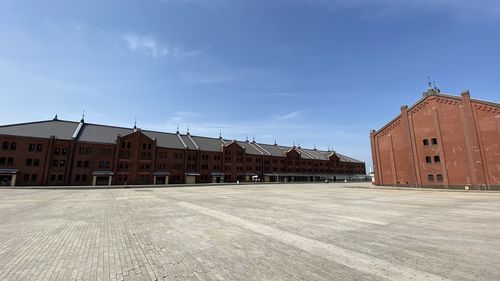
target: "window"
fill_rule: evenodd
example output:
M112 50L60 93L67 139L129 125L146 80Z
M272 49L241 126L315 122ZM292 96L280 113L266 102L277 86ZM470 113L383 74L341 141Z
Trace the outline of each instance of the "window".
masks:
M429 140L428 139L424 139L423 141L423 145L425 146L429 145Z
M9 147L9 142L3 142L2 148L3 150L7 150Z
M28 174L24 174L24 181L29 181L30 175Z
M37 179L37 175L36 174L32 174L31 177L31 181L36 181Z
M75 177L75 181L80 181L80 175L76 175Z
M29 144L29 146L28 150L30 151L34 151L35 149L35 144Z
M14 159L12 157L8 157L7 161L7 165L14 165Z
M27 159L26 160L26 166L32 166L33 162L33 159L29 158Z
M426 156L425 159L426 163L432 163L432 160L431 156Z
M122 142L121 145L122 148L125 148L126 147L126 143L124 142Z
M432 174L428 174L428 181L430 182L434 182L434 175Z
M437 174L436 177L437 182L442 182L443 180L443 175L441 174Z
M38 151L42 151L43 146L41 145L43 144L37 144L36 149Z
M440 163L440 156L434 156L434 162L436 163Z
M34 166L39 166L40 162L40 160L38 159L34 159Z
M61 148L55 148L55 152L54 150L55 155L59 155L61 150L59 149Z
M16 144L17 143L14 142L10 143L10 150L16 150Z
M437 145L437 139L436 138L432 138L431 141L432 145Z
M131 147L131 143L129 142L127 142L127 148L130 149Z
M53 160L53 165L51 166L56 167L59 165L59 160Z
M51 174L50 179L51 181L55 181L56 177L56 175L55 174Z
M104 166L104 161L100 161L99 164L99 168L103 168Z
M63 148L61 152L62 155L66 155L67 153L67 149L65 148Z
M88 146L85 150L85 154L88 155L92 154L91 153L91 148L89 147Z
M77 167L82 167L83 163L82 161L77 161Z
M65 160L60 160L59 165L60 167L64 167L65 165Z
M82 181L87 181L87 175L82 175Z
M85 148L84 147L80 147L79 150L79 154L81 155L85 154Z
M88 161L84 161L83 164L84 167L89 167L89 162Z
M57 180L60 181L64 180L63 179L63 175L61 174L60 174L57 176Z

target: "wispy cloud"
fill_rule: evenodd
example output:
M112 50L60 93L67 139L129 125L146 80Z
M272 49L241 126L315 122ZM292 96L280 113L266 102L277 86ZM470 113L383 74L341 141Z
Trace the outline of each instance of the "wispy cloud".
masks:
M199 50L186 50L181 46L168 46L149 36L145 36L133 34L126 34L123 38L127 44L128 48L133 51L141 52L146 55L155 58L170 57L182 59L183 58L195 56L200 54L202 52Z
M280 120L286 120L296 118L303 112L301 111L294 111L292 112L291 112L287 114L280 116L279 116L275 119Z

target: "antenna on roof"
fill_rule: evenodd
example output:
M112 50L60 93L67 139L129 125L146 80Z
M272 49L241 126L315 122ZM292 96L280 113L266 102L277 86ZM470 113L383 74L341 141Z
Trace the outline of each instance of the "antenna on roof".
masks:
M187 129L187 133L189 136L190 132L189 129L189 125L188 123Z
M52 119L55 121L59 120L58 119L58 114L55 114L54 118Z
M277 145L277 141L275 137L274 141L274 145Z
M328 145L328 152L330 152L330 147Z
M293 143L293 148L295 148L295 140Z
M431 89L432 89L432 85L431 81L430 76L427 76L428 81L427 85L428 83L428 88Z
M83 110L82 115L82 117L80 121L82 123L84 123L85 114L85 110Z
M177 124L176 134L179 134L179 124Z
M137 123L137 119L135 117L134 122L134 127L132 128L137 129L137 125L136 127Z
M255 136L253 136L253 141L251 142L255 143Z
M298 145L299 150L301 147L299 142Z
M315 143L314 145L314 150L317 150Z
M438 87L437 89L436 83L437 82L433 81L434 89L435 92L440 93L440 89Z
M219 130L219 139L222 139L221 130Z

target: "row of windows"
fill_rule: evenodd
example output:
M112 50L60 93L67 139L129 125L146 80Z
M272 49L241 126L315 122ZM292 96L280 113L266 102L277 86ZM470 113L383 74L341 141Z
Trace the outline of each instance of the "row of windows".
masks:
M87 181L87 175L85 174L79 175L81 174L77 174L76 176L75 174L75 181L80 182L78 181L85 182Z
M65 165L65 160L53 160L52 166L55 167L64 167Z
M112 149L110 148L101 148L100 155L103 156L111 156L112 154Z
M150 144L143 143L143 150L151 150L152 149L152 145Z
M99 168L109 168L111 165L110 161L100 161L99 164Z
M436 145L438 144L437 139L438 138L431 138L431 142L430 142L432 145ZM423 144L424 146L428 146L429 145L429 139L423 139Z
M5 165L10 166L14 165L14 158L12 157L0 157L0 165Z
M33 182L37 180L37 174L24 174L23 179L26 182L30 181Z
M42 144L38 144L30 143L28 147L28 150L31 151L35 151L35 150L39 152L42 151L43 147L43 145Z
M437 155L433 157L429 156L426 156L425 159L426 163L433 163L432 160L434 160L434 163L440 163L440 156Z
M89 161L77 161L77 167L85 167L85 168L89 167Z
M80 147L79 150L79 154L82 155L90 155L91 153L91 148L89 147Z
M40 161L39 159L35 159L30 158L26 159L26 166L38 166L40 165Z
M17 146L16 142L3 142L2 147L3 150L16 150L16 146Z
M166 159L167 157L167 152L158 152L157 155L158 159Z
M121 145L122 148L126 148L130 149L131 147L131 143L129 142L122 142Z
M443 175L441 174L437 174L435 177L434 174L428 174L428 181L431 182L442 182L443 180Z
M57 155L66 155L67 153L67 148L62 148L62 149L58 147L57 146L54 150L54 154Z
M64 175L62 174L51 174L50 177L50 181L63 181L64 179Z

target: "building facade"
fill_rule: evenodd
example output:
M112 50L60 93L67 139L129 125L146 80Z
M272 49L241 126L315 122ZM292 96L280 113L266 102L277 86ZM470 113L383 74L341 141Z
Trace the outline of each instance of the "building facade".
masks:
M138 128L127 128L85 123L83 119L79 122L59 120L57 116L52 120L0 126L0 185L72 185L76 186L97 185L129 185L236 182L255 181L277 182L338 180L360 178L365 175L365 163L332 151L324 151L293 146L287 147L276 144L261 144L254 141L242 141L196 136L190 134L170 133L142 130Z
M438 89L429 89L420 100L410 107L406 106L401 106L401 114L378 131L372 130L370 134L373 163L375 175L374 184L379 185L471 189L500 189L500 104L479 100L471 99L468 90L457 97L440 93Z

